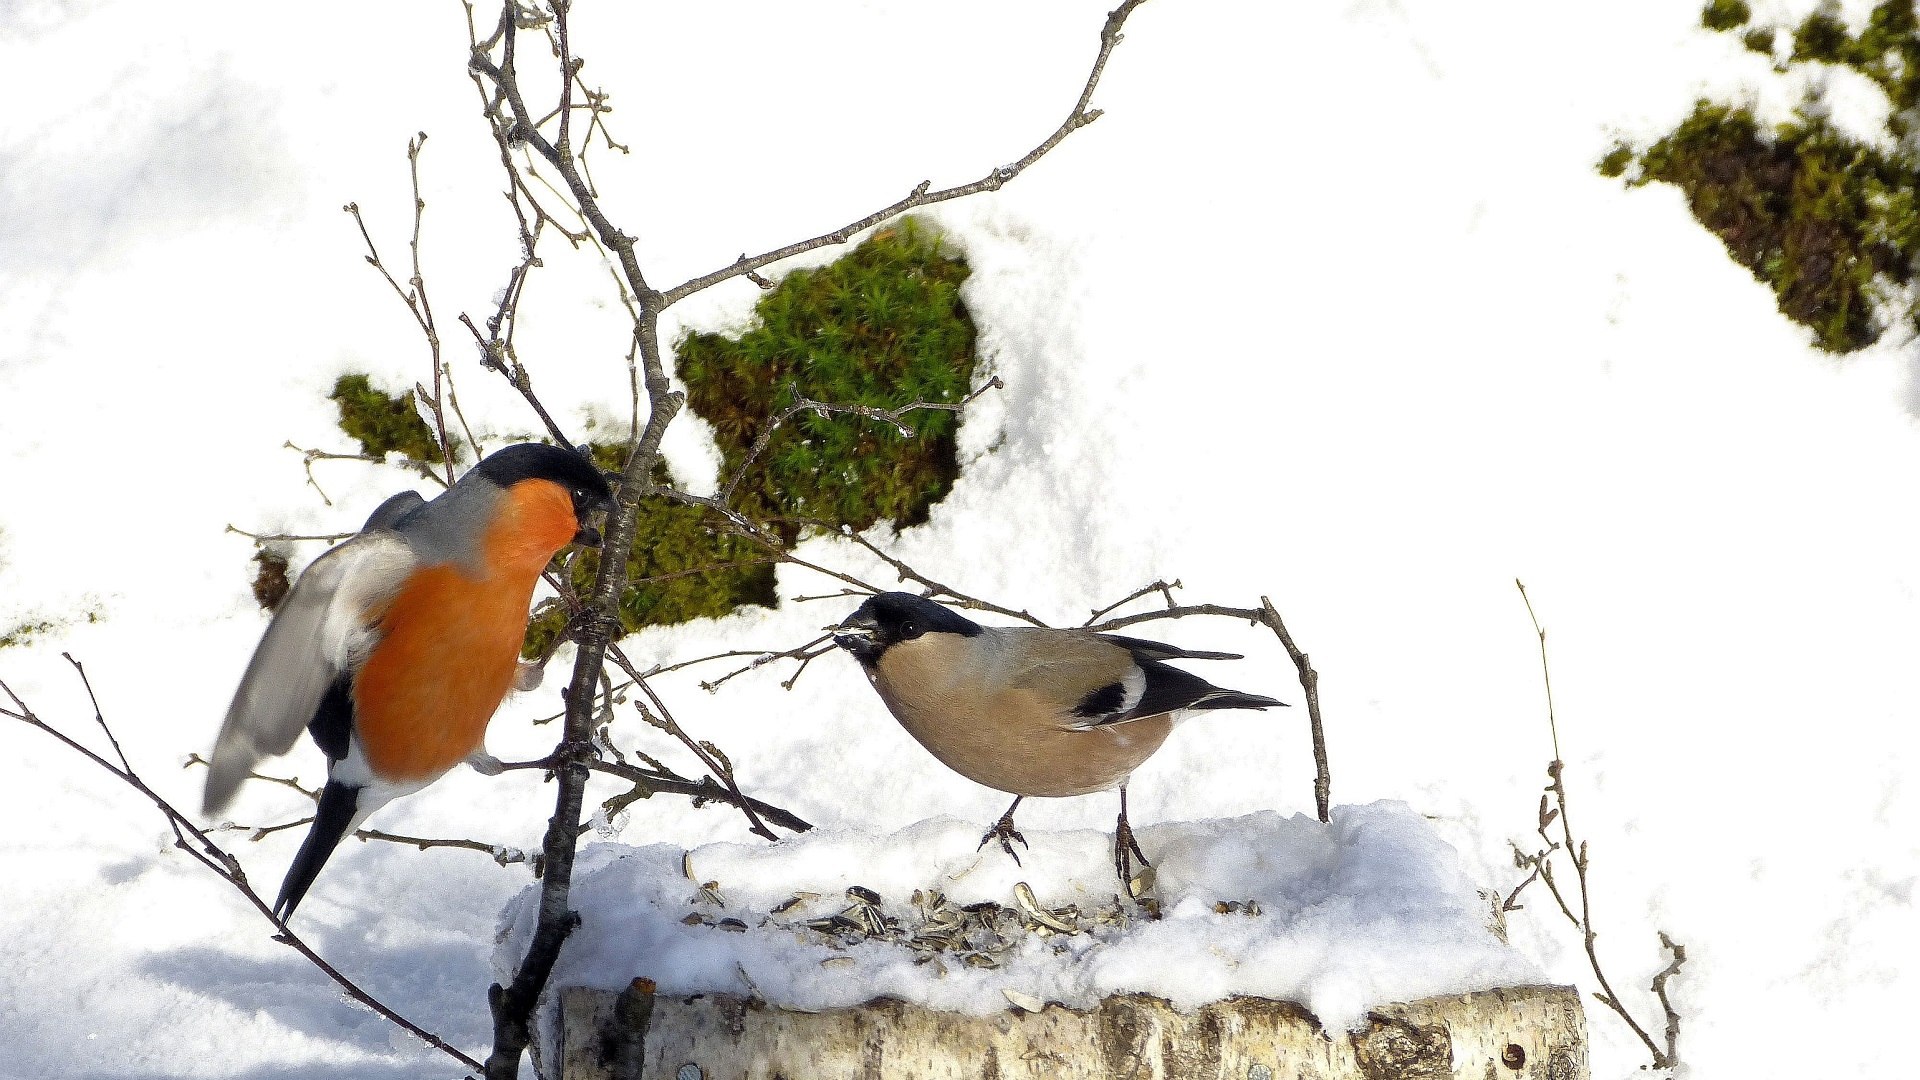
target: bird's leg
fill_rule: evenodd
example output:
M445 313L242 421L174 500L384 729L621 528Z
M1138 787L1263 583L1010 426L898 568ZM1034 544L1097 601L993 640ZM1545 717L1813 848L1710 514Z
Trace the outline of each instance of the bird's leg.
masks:
M988 842L997 840L1004 851L1015 860L1016 865L1021 865L1019 857L1012 847L1011 841L1017 841L1023 846L1029 846L1023 835L1014 828L1013 814L1025 796L1017 796L1008 809L990 830L984 834L977 849L985 847Z
M1123 783L1120 788L1120 810L1116 826L1114 853L1115 865L1123 891L1131 897L1133 876L1132 860L1137 859L1141 867L1151 868L1151 864L1139 846L1130 825L1127 814L1126 787Z
M464 758L465 763L483 776L499 776L504 770L504 763L498 758L490 754L483 745Z

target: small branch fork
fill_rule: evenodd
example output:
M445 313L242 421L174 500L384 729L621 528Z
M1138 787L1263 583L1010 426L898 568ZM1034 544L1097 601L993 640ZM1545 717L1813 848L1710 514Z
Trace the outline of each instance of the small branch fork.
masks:
M833 231L750 257L743 255L727 267L693 278L660 294L664 307L733 277L745 275L785 259L824 247L842 244L867 229L918 208L997 189L1014 179L1072 134L1100 118L1101 110L1088 108L1111 54L1123 39L1122 29L1129 16L1145 0L1127 0L1109 14L1101 31L1099 49L1082 90L1067 118L1045 139L1013 163L994 169L976 181L931 191L931 181L923 181L900 200Z
M444 483L450 487L454 482L453 448L446 429L442 382L444 369L440 337L427 292L421 261L421 234L426 204L421 192L419 161L427 136L424 131L409 140L407 151L413 200L412 232L410 242L411 274L404 288L382 261L357 203L348 203L342 209L353 218L368 249L367 262L380 273L413 316L428 345L433 365L433 385L428 403L434 419L443 461Z
M917 411L941 411L957 413L989 391L1004 389L1005 384L997 375L959 401L951 403L930 402L917 400L894 409L882 409L870 406L817 401L802 395L796 383L789 383L788 390L792 403L773 417L762 431L727 481L714 496L713 501L723 505L731 505L735 493L756 460L760 457L780 427L800 413L811 412L819 416L852 415L890 425L902 438L912 438L916 432L904 422L904 416Z
M428 1045L448 1055L467 1069L478 1071L482 1064L379 1001L326 961L280 919L275 916L269 903L254 891L238 861L144 781L132 767L109 726L82 664L70 655L62 653L84 684L94 711L94 719L108 740L118 765L43 720L2 680L0 690L11 701L11 708L0 704L0 714L42 731L140 793L162 814L174 836L174 845L233 887L276 929L273 940L295 950L355 1000Z
M433 848L449 848L475 851L487 854L502 866L530 861L524 852L510 846L463 838L425 838L361 828L351 835L361 841L383 841L425 850ZM311 814L294 820L263 826L225 822L208 831L246 833L248 842L258 842L274 834L311 824L315 819ZM321 794L292 778L270 776L251 771L246 778L286 787L317 803ZM188 755L185 767L208 767L211 763L196 753Z
M1650 988L1665 1015L1664 1043L1659 1043L1623 1004L1604 971L1597 951L1588 874L1590 865L1586 841L1577 840L1571 826L1554 709L1545 632L1522 582L1515 580L1539 641L1541 664L1554 757L1547 767L1549 782L1539 802L1536 831L1544 846L1532 854L1513 844L1515 866L1530 872L1508 895L1500 907L1502 913L1521 909L1519 894L1536 879L1544 884L1565 918L1580 932L1590 969L1602 989L1593 996L1621 1018L1646 1047L1654 1069L1674 1069L1681 1064L1678 1048L1681 1018L1669 998L1667 986L1686 961L1686 947L1673 941L1665 931L1657 932L1662 950L1671 958L1667 966L1652 978ZM1553 855L1563 852L1574 866L1578 911L1554 873ZM1559 826L1557 839L1551 831L1556 822Z

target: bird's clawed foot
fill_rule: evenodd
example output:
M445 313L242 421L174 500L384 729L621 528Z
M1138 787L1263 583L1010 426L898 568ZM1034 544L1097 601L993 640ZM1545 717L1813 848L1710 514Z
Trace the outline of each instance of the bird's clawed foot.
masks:
M1116 825L1114 845L1114 865L1124 895L1140 903L1157 917L1158 903L1147 895L1153 890L1156 876L1151 863L1138 844L1127 817L1125 786L1121 790L1121 809ZM1138 870L1133 866L1137 859Z
M1022 834L1015 828L1013 815L1022 798L1016 798L1014 802L990 830L984 834L976 850L983 849L989 842L997 840L1002 850L1012 857L1017 865L1021 865L1021 860L1012 845L1012 841L1017 841L1024 847L1030 847Z
M1152 869L1152 865L1140 847L1126 818L1121 816L1116 827L1114 854L1116 871L1122 884L1130 889L1135 877L1133 864L1136 860L1140 869L1147 870Z

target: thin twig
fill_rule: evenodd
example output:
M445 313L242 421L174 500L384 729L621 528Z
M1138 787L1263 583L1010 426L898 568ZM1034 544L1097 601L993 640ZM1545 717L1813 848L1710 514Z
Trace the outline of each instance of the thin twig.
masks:
M0 706L0 714L37 728L142 794L163 816L175 836L175 846L231 885L277 930L272 939L295 950L349 996L403 1030L472 1069L479 1070L482 1064L375 998L325 960L279 918L265 900L253 890L239 861L148 785L127 762L103 716L102 710L79 662L67 657L86 685L98 723L106 733L123 765L118 766L38 717L2 679L0 689L12 701L13 709Z
M1311 665L1307 654L1298 648L1270 599L1266 595L1261 596L1262 620L1276 635L1295 666L1308 708L1313 755L1316 767L1315 793L1318 816L1322 823L1330 822L1330 774L1318 694L1318 673Z
M409 284L419 299L419 319L430 348L433 372L433 385L430 403L442 456L446 483L449 488L455 482L452 444L447 433L443 395L441 343L433 315L422 269L420 241L426 204L421 192L419 159L428 135L422 130L409 142L408 154L413 202L413 226L410 244L412 274Z
M816 401L801 394L797 384L789 382L787 390L793 402L769 420L734 471L713 498L720 503L731 504L735 492L755 461L760 457L777 431L788 421L802 412L810 412L823 417L835 415L854 415L890 425L904 438L912 438L915 432L903 422L903 417L917 411L940 411L957 413L988 391L1004 389L1005 384L997 375L957 402L947 403L917 400L890 410L864 405Z
M732 801L742 812L750 823L750 831L770 841L778 838L763 823L750 800L738 789L730 762L709 742L695 740L683 730L663 701L617 645L608 644L607 654L627 675L653 705L652 711L640 706L640 713L648 722L673 736L699 757L703 764L719 778L734 797Z
M709 802L739 807L744 803L765 821L793 832L810 831L811 824L784 808L756 799L741 796L710 777L694 780L668 770L644 755L639 755L655 768L642 768L624 763L595 759L585 765L589 770L622 779L649 792L634 798L639 799L661 791L690 797L696 806ZM530 761L501 763L504 771L554 769L552 757Z
M258 544L277 542L306 541L317 541L336 542L358 534L354 532L345 532L325 534L265 534L252 532L227 524L224 531L246 537Z
M1089 626L1118 609L1151 593L1161 592L1168 610L1176 606L1170 590L1183 587L1178 579L1170 583L1159 579L1102 608L1092 610L1090 616L1082 625Z
M1121 30L1129 15L1145 0L1127 0L1108 15L1100 34L1100 45L1084 87L1068 117L1048 137L1012 164L995 168L979 180L934 191L929 180L920 182L908 195L894 203L831 232L750 257L742 256L730 265L689 280L661 293L661 305L665 307L735 276L741 276L787 258L825 247L842 244L864 231L916 208L998 189L1022 173L1071 134L1099 119L1102 110L1088 108L1111 53L1122 40Z
M1534 610L1522 582L1515 580L1538 638L1550 729L1556 758L1548 764L1549 783L1541 801L1537 830L1548 846L1536 856L1528 856L1515 849L1518 863L1532 866L1558 903L1563 913L1580 932L1589 967L1601 989L1593 996L1618 1016L1644 1044L1656 1069L1672 1069L1681 1064L1677 1049L1680 1019L1667 996L1667 982L1678 973L1686 958L1684 946L1675 944L1664 931L1659 931L1660 944L1672 957L1670 964L1653 978L1652 989L1663 1009L1666 1023L1665 1044L1662 1048L1630 1012L1613 989L1598 957L1588 874L1590 864L1586 841L1577 840L1572 830L1552 697L1545 629ZM1555 850L1564 852L1574 867L1578 900L1577 916L1555 880L1550 859ZM1557 841L1547 831L1557 820L1561 832ZM1518 887L1508 898L1509 905L1518 894Z
M293 450L302 455L310 483L320 490L312 472L312 464L317 461L352 461L373 464L386 464L386 457L362 453L344 453L299 447L290 441L285 441L282 448ZM401 454L398 461L402 466L420 474L425 479L446 486L443 477L429 464ZM322 490L322 498L331 506L331 501Z

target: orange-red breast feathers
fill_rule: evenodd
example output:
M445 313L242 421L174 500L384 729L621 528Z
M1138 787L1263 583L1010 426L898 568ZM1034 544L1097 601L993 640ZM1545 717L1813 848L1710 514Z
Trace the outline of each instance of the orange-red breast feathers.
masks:
M380 639L359 671L354 690L356 731L370 768L383 779L400 782L431 780L451 768L481 746L488 722L513 684L533 589L546 563L573 538L579 525L568 491L552 481L530 478L505 490L478 546L480 565L442 564L415 571L379 616Z

